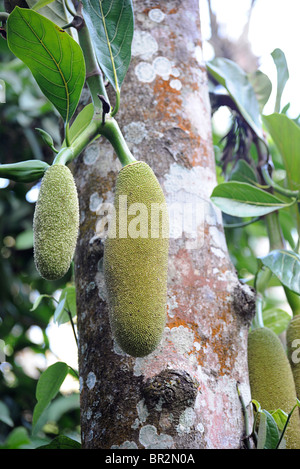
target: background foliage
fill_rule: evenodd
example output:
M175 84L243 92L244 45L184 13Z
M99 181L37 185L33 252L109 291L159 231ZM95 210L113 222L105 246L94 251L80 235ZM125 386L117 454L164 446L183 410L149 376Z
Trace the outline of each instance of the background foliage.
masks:
M294 251L297 273L298 265L297 254L299 246L299 209L295 202L300 185L299 180L298 146L300 141L299 119L290 119L287 114L290 103L281 104L281 95L289 76L288 68L283 51L277 49L271 54L277 69L277 83L272 83L268 77L260 72L247 74L235 63L227 59L217 58L208 63L208 69L211 81L211 98L213 113L213 133L219 186L214 189L211 199L223 212L223 216L227 243L232 260L237 269L240 279L255 287L255 279L260 266L260 258L274 272L264 293L263 311L265 318L265 324L279 334L284 332L291 316L291 310L286 300L282 283L299 294L299 287L292 284L292 279L296 281L297 275L291 278L287 262L292 258L285 254L285 264L282 256L273 269L270 262L272 258L264 259L270 251L280 248ZM227 117L227 129L220 132L215 120L215 114L227 106L231 113ZM264 107L270 97L272 86L276 92L275 112L267 117L263 113ZM268 161L271 166L274 190L263 180L262 167ZM268 228L268 217L262 216L274 212L279 222L275 229ZM281 235L279 246L274 247L278 241L276 231ZM288 285L282 279L290 277ZM261 144L263 140L269 148Z
M56 358L52 355L46 329L56 309L56 302L46 298L32 311L33 303L40 294L54 295L58 299L61 290L72 281L71 272L60 281L50 282L43 280L37 272L33 262L33 252L32 223L34 208L34 190L36 183L26 184L0 179L0 276L1 280L0 295L0 338L5 359L5 363L0 364L0 447L34 447L49 441L58 434L72 435L75 440L79 435L79 411L78 394L58 395L42 429L34 438L30 437L33 410L36 404L36 387L40 373ZM0 104L0 164L36 159L52 162L53 154L35 129L42 128L51 134L55 143L60 144L60 137L57 124L59 116L37 87L28 68L12 55L7 46L7 42L0 37L0 77L6 82L6 104Z

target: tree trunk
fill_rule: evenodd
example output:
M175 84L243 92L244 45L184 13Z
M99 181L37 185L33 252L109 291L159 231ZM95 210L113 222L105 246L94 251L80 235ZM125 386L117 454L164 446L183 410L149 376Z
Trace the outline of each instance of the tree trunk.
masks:
M100 212L105 202L112 203L116 177L120 165L109 143L103 139L93 142L76 161L74 171L79 193L81 221L79 238L75 261L75 270L78 310L79 359L82 441L84 448L160 448L190 449L199 448L241 448L245 430L243 413L237 390L237 382L246 405L250 399L247 366L247 335L254 308L254 296L249 288L239 283L227 251L220 212L211 204L209 197L216 182L206 70L201 58L198 0L169 0L165 2L154 0L135 0L135 34L130 69L122 87L121 109L116 117L134 157L147 162L157 175L165 194L170 214L170 240L167 323L161 344L153 353L143 358L133 358L123 353L115 344L110 330L102 264L103 246Z

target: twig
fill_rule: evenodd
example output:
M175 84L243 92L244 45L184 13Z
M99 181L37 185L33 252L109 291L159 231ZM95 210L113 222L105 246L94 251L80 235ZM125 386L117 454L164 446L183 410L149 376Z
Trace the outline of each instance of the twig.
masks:
M236 385L237 391L241 404L244 417L245 425L245 432L246 436L245 438L245 442L247 449L251 449L251 446L249 440L250 431L249 430L249 422L247 410L246 406L238 386L239 383L237 381Z
M65 308L66 311L69 317L71 324L73 332L77 347L78 347L78 339L76 334L75 327L72 316L71 312L69 310Z

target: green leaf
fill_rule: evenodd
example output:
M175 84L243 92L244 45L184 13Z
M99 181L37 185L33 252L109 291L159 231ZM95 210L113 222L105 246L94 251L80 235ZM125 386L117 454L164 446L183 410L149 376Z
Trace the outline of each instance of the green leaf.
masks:
M83 15L91 36L94 45L97 58L102 69L107 78L117 92L120 89L128 69L131 58L131 45L133 37L134 25L132 0L82 0L83 8Z
M40 128L36 128L35 131L36 129L39 133L45 144L48 145L55 153L59 152L55 149L54 145L54 142L52 137L49 133L44 130Z
M245 182L253 185L257 183L258 182L256 173L255 172L253 168L244 160L238 160L237 164L234 167L230 175L230 180L233 181Z
M289 189L294 190L300 190L300 128L295 122L285 115L275 113L268 116L263 116L263 121L282 157L288 180Z
M52 402L48 408L48 415L51 422L58 422L64 414L72 410L80 408L80 397L79 393L75 392L69 395L65 395L58 397Z
M31 249L33 246L33 230L31 229L27 229L29 230L25 230L16 236L15 248L18 250L22 250Z
M43 413L47 408L50 403L56 396L67 374L69 369L68 365L62 362L57 362L46 369L41 375L37 384L36 395L37 403L34 408L32 424L34 429L36 430L36 426L39 420Z
M14 425L14 423L10 416L9 411L9 409L4 402L0 401L0 421L11 427L15 426Z
M215 187L211 196L211 199L216 206L220 208L223 212L233 216L242 217L247 217L262 216L274 211L290 205L295 202L287 203L269 193L250 184L239 182L224 182Z
M285 311L279 308L273 307L275 308L267 308L263 310L263 322L265 326L266 327L272 330L278 335L284 332L286 329L289 323L291 318L289 314Z
M62 299L60 299L58 304L55 310L54 315L54 322L58 323L59 324L67 322L69 318L67 313L65 310L66 297Z
M75 409L79 409L79 399L80 397L78 393L71 393L73 394L59 396L54 399L44 411L39 420L36 428L35 433L40 429L44 430L47 425L59 426L59 421L65 413L66 414ZM41 443L42 444L46 444L48 441Z
M261 412L262 408L261 410L261 406L260 404L257 400L253 399L251 400L253 401L251 401L255 408L256 412Z
M259 106L260 112L262 112L263 108L268 101L272 91L272 84L268 76L259 70L258 70L253 73L249 74L248 77L253 87Z
M263 137L260 118L259 105L252 85L247 75L237 64L226 58L216 58L206 64L209 72L228 92L234 101L242 115L255 133L261 138Z
M36 81L44 94L56 108L66 123L70 120L77 106L85 79L85 63L81 48L67 33L42 15L31 10L16 7L10 15L7 22L7 36L8 44L12 52L29 67Z
M42 294L38 296L34 302L34 303L31 309L30 310L30 311L34 311L38 307L40 303L43 299L44 298L54 298L50 295L46 294Z
M68 314L66 310L70 312L72 317L76 316L77 312L76 307L76 291L74 286L66 286L62 291L60 297L59 302L54 313L54 321L59 325L68 322L70 319Z
M69 132L70 143L71 143L87 128L91 121L93 117L94 113L94 107L93 103L90 103L82 109L82 110L78 115L71 126ZM63 147L67 146L66 145L65 139L62 144L62 148Z
M77 312L76 307L76 291L75 286L68 286L64 288L61 295L66 298L66 305L69 311L71 312L72 316L76 316Z
M263 414L266 415L267 430L266 433L265 449L275 449L279 440L280 435L279 432L276 422L272 415L267 411L263 409Z
M257 435L257 449L264 449L266 440L267 432L267 419L266 415L261 412L260 415L259 425Z
M81 449L81 444L75 440L63 435L59 435L59 436L55 438L48 444L41 446L38 447L38 449Z
M279 436L279 431L275 421L271 414L267 411L263 409L260 415L260 420L258 432L258 436L257 449L275 449L279 440L280 434Z
M281 104L281 99L284 88L289 78L289 73L285 55L281 49L276 48L271 54L277 70L277 87L275 107L275 112L280 112Z
M287 287L294 292L300 295L300 255L292 251L284 250L272 250L269 254L265 256L260 258L260 261L271 270L274 275L278 278L283 285Z
M12 430L12 431L7 438L4 445L5 449L20 449L23 447L21 446L26 446L31 443L30 442L30 441L27 430L23 427L17 427Z
M10 164L4 164L0 165L0 178L7 178L13 180L17 182L33 182L43 177L44 173L49 166L46 162L39 160L29 160Z
M43 7L44 7L53 2L55 0L39 0L32 6L32 10L36 11Z
M288 414L281 409L274 410L276 411L271 412L271 414L275 421L277 426L280 431L283 431L284 428L288 417Z
M64 0L55 0L39 9L39 13L47 18L53 22L58 26L61 27L71 22L73 17L69 14L64 4ZM26 2L31 9L38 9L34 6L37 4L36 0L26 0ZM68 34L72 34L70 29Z

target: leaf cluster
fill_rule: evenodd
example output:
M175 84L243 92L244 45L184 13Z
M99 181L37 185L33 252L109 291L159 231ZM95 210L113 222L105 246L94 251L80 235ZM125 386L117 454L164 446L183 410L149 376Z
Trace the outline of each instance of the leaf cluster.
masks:
M299 399L295 405L288 414L281 409L277 409L271 412L267 411L266 409L262 409L260 403L255 400L252 400L252 404L255 410L255 418L254 420L252 434L256 443L256 449L285 449L285 433L291 417L294 412L297 411L297 407L300 407L300 403Z
M269 296L267 286L282 286L286 293L296 296L300 295L299 285L300 259L299 255L300 213L299 208L300 186L300 161L299 157L300 133L299 121L288 116L289 104L281 108L282 94L289 76L288 68L284 53L279 49L275 49L272 54L277 73L276 101L273 114L264 115L265 104L269 101L273 85L271 80L260 71L247 75L238 65L227 59L217 58L207 64L208 71L213 80L210 94L213 114L222 106L226 106L231 112L231 126L227 134L218 139L214 136L218 157L217 162L219 169L218 183L211 195L212 202L222 211L229 249L234 262L242 279L254 286L262 297L265 322L278 333L285 331L290 316ZM260 257L256 253L259 239L268 239L269 251ZM294 309L299 300L290 305L294 313L300 309ZM270 275L260 275L265 270L270 271Z

